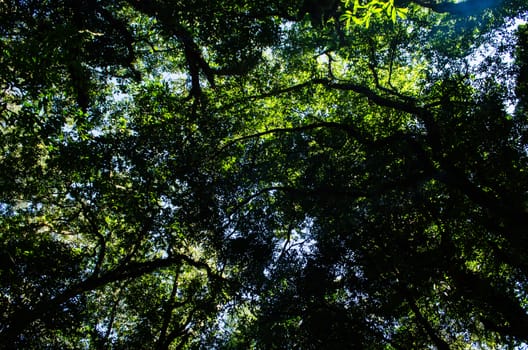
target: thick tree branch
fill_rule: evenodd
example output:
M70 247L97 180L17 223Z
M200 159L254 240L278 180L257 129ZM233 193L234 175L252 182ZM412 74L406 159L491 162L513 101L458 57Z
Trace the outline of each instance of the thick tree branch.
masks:
M0 335L5 341L13 341L28 327L35 321L46 317L47 314L56 312L61 305L69 300L86 292L94 290L108 284L129 279L136 278L160 269L184 263L188 265L201 270L205 270L208 276L212 280L220 280L224 281L224 278L216 274L206 262L197 261L183 254L172 254L167 258L159 259L143 262L133 262L124 266L120 266L99 276L93 276L68 288L58 295L49 300L45 300L32 307L18 311L17 319L3 331Z
M417 106L417 101L410 97L406 96L400 95L392 91L386 91L391 97L382 96L374 90L366 86L346 81L339 81L335 79L323 78L315 78L298 84L283 88L274 89L270 91L261 94L248 96L236 100L229 104L224 105L221 109L227 109L245 102L263 99L270 97L275 97L289 93L296 92L315 85L322 85L329 89L354 92L365 97L380 106L387 107L412 114L421 115L427 112L427 109Z
M160 350L165 348L165 341L167 334L167 330L172 318L172 313L176 304L174 303L179 284L178 282L180 272L178 268L175 273L172 289L169 297L166 302L165 306L164 315L159 337L156 343L156 348Z
M403 288L403 292L407 300L412 311L415 315L417 319L419 324L426 332L436 346L440 350L449 350L450 348L447 342L438 336L435 330L427 319L422 313L416 303L415 299L408 290L404 289Z
M335 122L316 122L318 123L309 124L296 127L275 128L264 131L261 132L243 136L229 141L220 147L219 149L212 158L214 158L224 151L228 148L238 143L246 140L259 138L266 135L282 133L291 133L314 130L324 128L330 128L340 130L345 132L352 137L357 139L361 139L359 131L354 128L353 126Z
M311 80L315 84L319 84L331 89L346 91L351 91L359 94L367 98L379 106L387 107L415 115L421 115L427 112L424 108L418 106L411 100L404 100L394 99L380 95L374 90L366 86L350 82L339 82L323 78Z

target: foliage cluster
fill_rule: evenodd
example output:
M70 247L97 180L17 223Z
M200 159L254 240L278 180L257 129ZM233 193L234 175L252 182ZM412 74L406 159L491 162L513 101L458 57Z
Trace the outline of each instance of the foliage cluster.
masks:
M141 0L6 0L0 2L0 300L0 347L34 349L425 349L509 348L528 341L528 26L518 24L527 18L528 5L522 0L411 1L253 0L189 1Z

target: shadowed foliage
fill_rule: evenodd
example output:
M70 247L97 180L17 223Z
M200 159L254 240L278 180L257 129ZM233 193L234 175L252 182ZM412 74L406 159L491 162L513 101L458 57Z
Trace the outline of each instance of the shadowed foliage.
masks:
M528 119L528 34L526 1L312 1L206 1L8 0L0 2L0 301L0 349L454 349L511 348L528 343Z

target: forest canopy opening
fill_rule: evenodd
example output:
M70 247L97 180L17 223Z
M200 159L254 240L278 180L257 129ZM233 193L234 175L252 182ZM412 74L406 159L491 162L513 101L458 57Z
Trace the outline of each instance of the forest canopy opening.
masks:
M528 34L526 1L289 0L271 1L8 0L0 2L0 304L0 348L41 349L448 349L513 348L528 344Z

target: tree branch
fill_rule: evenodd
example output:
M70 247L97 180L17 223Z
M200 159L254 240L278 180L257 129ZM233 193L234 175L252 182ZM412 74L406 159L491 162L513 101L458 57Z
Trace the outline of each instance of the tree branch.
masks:
M315 123L294 127L277 128L271 129L253 134L242 136L238 138L231 140L220 147L220 149L214 154L212 158L214 158L224 151L226 149L240 142L250 139L258 138L267 135L279 133L289 133L306 131L318 129L323 128L331 128L343 131L349 135L356 139L361 139L360 132L350 125L334 122L319 122Z
M413 297L409 291L404 290L404 293L412 311L415 315L418 321L421 326L426 332L436 346L440 350L449 350L450 348L447 342L445 341L436 334L436 332L427 319L421 312L418 307Z
M0 335L4 340L12 342L27 328L35 321L43 318L50 312L56 312L60 305L73 298L84 293L101 287L110 283L116 282L139 277L159 269L169 267L178 264L185 263L198 269L205 270L209 278L213 280L224 280L224 278L216 274L206 262L197 261L183 254L171 254L169 258L157 259L151 261L130 263L125 266L120 266L99 276L93 276L68 288L58 295L49 300L45 300L32 307L17 311L17 318L12 324L7 326Z
M169 297L166 302L163 320L161 328L159 337L156 343L156 348L161 350L165 348L165 341L167 334L167 330L170 322L172 318L172 313L174 309L175 304L174 302L178 288L178 281L180 272L178 268L175 274L172 288L171 293Z

